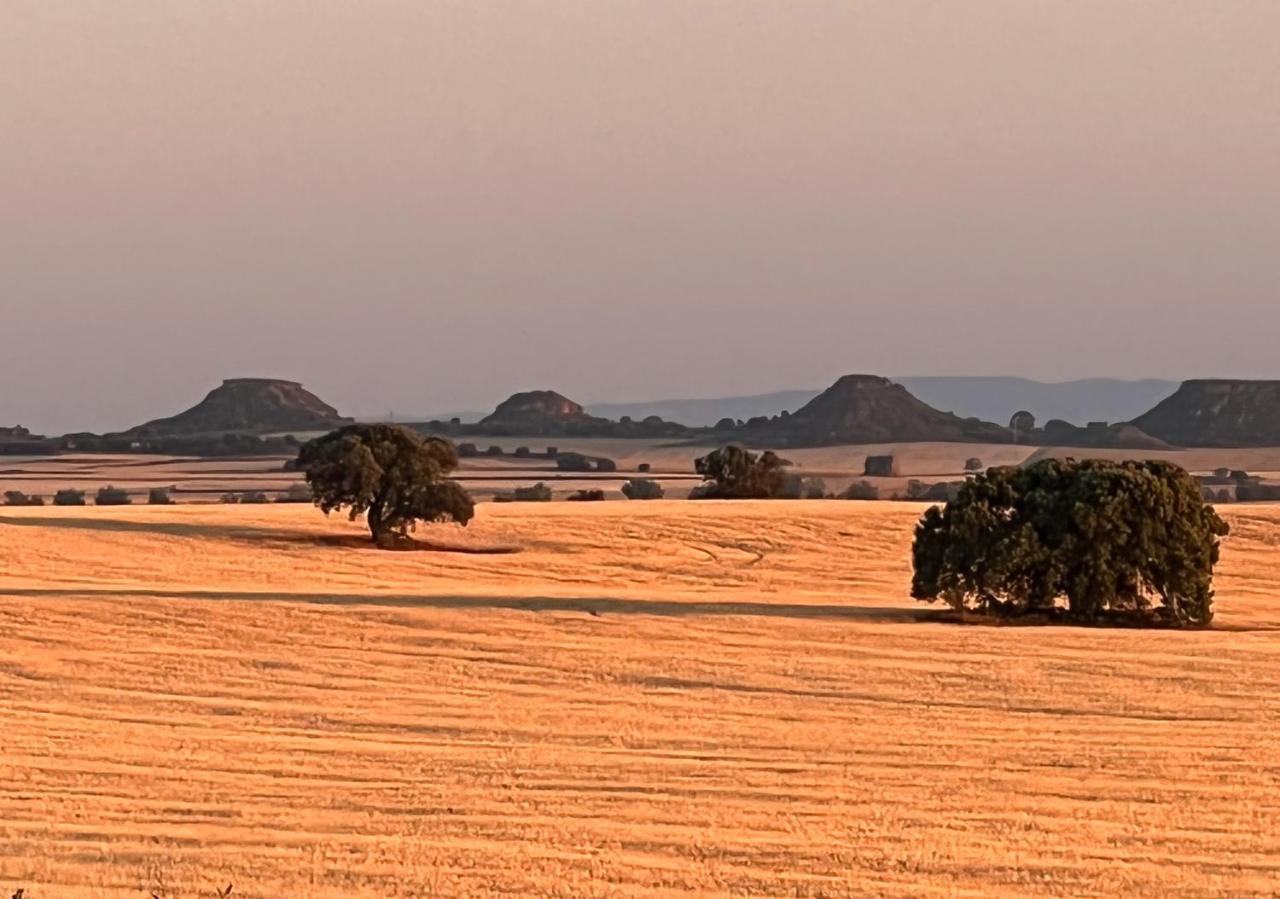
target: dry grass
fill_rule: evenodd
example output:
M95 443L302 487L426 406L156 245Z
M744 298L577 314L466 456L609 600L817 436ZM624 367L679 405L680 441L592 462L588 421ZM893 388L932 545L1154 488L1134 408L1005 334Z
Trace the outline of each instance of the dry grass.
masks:
M460 896L1269 896L1280 876L1280 508L1227 509L1235 530L1221 568L1219 629L1200 633L961 627L922 622L905 592L914 507L899 503L655 503L482 507L473 528L431 530L433 542L476 549L519 545L519 554L383 553L361 547L359 526L325 520L308 507L161 507L0 510L0 890L28 886L27 899L207 895L231 881L243 897Z

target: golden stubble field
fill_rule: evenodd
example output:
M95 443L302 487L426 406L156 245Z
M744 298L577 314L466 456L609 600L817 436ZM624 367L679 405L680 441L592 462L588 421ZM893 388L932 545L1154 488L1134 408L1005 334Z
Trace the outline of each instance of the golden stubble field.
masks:
M1280 886L1280 507L1227 508L1233 528L1220 570L1218 627L1201 633L959 626L922 620L908 595L910 531L921 507L894 503L625 503L483 506L471 528L435 527L420 535L452 551L383 553L364 547L362 528L300 506L0 509L0 891L26 887L29 899L206 895L229 882L244 897L611 896L1272 896Z

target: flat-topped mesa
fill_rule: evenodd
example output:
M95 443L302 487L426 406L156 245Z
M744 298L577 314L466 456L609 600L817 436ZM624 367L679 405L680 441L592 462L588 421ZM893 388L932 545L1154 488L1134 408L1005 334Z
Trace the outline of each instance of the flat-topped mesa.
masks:
M852 374L841 377L829 388L795 413L749 427L750 438L792 447L903 442L1012 442L1012 433L1004 427L975 419L963 419L951 413L938 410L921 401L903 387L883 377L863 374Z
M1243 447L1280 445L1280 380L1265 380L1200 379L1187 381L1172 395L1131 423L1149 434L1174 445L1190 447Z
M295 381L270 378L229 378L212 391L197 405L172 417L154 420L125 432L132 435L165 435L240 432L257 433L328 430L352 422Z
M484 433L538 436L566 434L583 434L594 431L610 431L615 423L588 415L581 405L552 390L538 390L515 394L497 406L494 412L482 419L475 428Z

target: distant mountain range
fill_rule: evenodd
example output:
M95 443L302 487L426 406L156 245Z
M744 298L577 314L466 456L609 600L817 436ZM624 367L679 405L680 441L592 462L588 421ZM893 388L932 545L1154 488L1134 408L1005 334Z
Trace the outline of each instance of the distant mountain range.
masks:
M1042 423L1057 418L1080 426L1092 421L1120 422L1135 419L1175 392L1179 381L1153 380L1086 379L1056 383L1049 383L1014 377L901 377L892 379L928 405L964 418L974 417L1006 425L1016 411L1028 410ZM639 420L651 415L693 426L709 426L726 417L741 420L796 411L822 391L816 389L783 391L756 395L698 399L674 399L635 403L588 404L586 408L589 414L615 419L627 416Z

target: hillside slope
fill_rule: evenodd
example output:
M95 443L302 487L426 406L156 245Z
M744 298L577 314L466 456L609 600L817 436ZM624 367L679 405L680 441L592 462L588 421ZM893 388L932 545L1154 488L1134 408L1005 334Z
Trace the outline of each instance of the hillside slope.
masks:
M1191 380L1184 383L1175 394L1132 422L1144 432L1172 444L1189 447L1251 447L1280 445L1280 380L1222 380Z
M749 429L747 435L750 440L771 442L781 446L802 446L929 441L1011 442L1012 434L1003 427L974 419L965 419L937 410L916 398L904 387L879 376L855 374L845 376L792 415L782 416Z
M351 422L297 382L267 378L236 378L226 380L195 406L174 416L150 421L125 433L137 435L161 435L229 432L255 432L324 430Z

